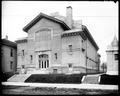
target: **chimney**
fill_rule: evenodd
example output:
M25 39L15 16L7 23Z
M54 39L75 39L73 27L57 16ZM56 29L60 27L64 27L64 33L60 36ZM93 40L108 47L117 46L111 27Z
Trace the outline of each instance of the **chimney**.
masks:
M73 25L72 12L72 7L70 6L69 5L66 9L66 20L67 24L70 28L74 27L71 25Z

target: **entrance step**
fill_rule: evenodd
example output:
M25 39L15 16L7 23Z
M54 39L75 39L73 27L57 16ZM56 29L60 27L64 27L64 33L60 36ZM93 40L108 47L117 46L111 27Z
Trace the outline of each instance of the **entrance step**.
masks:
M84 77L82 81L82 83L87 84L99 84L100 75L88 75Z
M23 82L32 74L18 74L14 75L7 80L9 82Z

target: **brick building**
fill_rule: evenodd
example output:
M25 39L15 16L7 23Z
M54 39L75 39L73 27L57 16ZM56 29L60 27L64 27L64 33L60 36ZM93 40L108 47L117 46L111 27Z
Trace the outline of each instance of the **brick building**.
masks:
M100 57L97 52L99 48L98 47L92 36L86 26L82 25L81 21L77 21L73 20L72 15L72 7L70 6L66 8L66 17L62 16L57 13L54 13L50 15L47 15L43 13L41 13L36 17L28 24L22 29L29 35L27 37L17 40L16 39L17 45L17 60L18 58L17 65L17 69L20 73L21 69L25 69L28 73L34 72L39 73L79 73L94 72L98 72L99 63Z
M13 74L16 70L17 66L17 44L14 42L10 41L6 38L7 39L2 39L1 42L1 58L2 56L1 61L1 65L2 71L3 73L8 72L12 72Z

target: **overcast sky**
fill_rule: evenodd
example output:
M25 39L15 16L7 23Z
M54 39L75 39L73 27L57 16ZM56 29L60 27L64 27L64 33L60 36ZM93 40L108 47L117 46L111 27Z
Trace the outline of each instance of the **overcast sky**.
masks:
M113 39L115 33L118 39L118 2L116 3L108 1L94 2L84 1L86 2L76 1L2 1L2 38L5 38L6 35L8 35L8 39L12 41L14 41L18 39L16 38L26 37L27 35L27 33L22 30L25 25L27 24L33 19L41 12L49 15L51 13L55 12L59 12L61 15L66 16L66 7L68 6L72 6L73 10L73 19L76 20L82 20L82 24L87 26L88 29L93 37L95 41L98 45L100 49L99 49L98 53L99 52L101 56L101 62L106 61L106 51L107 45L109 45Z

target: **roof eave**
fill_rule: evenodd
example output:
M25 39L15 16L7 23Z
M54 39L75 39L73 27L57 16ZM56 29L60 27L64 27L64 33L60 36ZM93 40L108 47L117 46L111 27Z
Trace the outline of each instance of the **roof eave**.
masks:
M4 39L3 38L1 44L3 45L10 46L16 48L17 46L18 45L14 42Z
M40 13L39 15L34 18L31 22L26 25L23 29L25 32L29 32L27 31L35 24L42 18L43 18L43 17L54 21L55 22L60 23L66 30L70 30L70 28L66 25L68 24L66 24L62 21L58 19L47 15L43 13Z
M98 52L99 48L92 36L86 26L84 26L84 30L88 33L89 38Z

